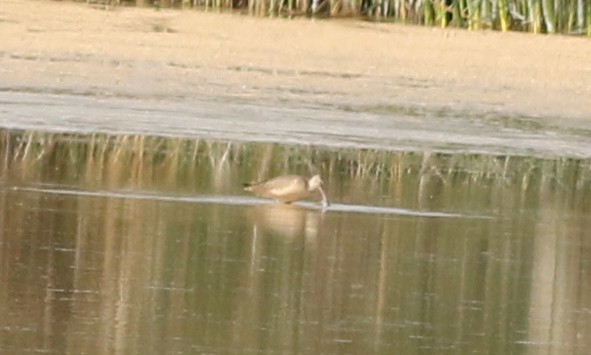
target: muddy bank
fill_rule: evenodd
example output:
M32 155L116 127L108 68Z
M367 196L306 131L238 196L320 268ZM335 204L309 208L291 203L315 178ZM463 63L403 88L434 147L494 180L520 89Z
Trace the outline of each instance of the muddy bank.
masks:
M248 104L284 109L330 110L334 116L343 111L342 121L361 113L382 116L387 123L390 117L404 117L408 123L420 119L422 129L429 128L444 135L470 125L488 129L469 133L471 144L477 144L479 134L502 129L565 130L576 133L581 140L588 136L591 92L591 41L582 38L540 36L516 33L471 32L460 30L445 30L345 20L320 21L253 18L239 15L150 9L118 8L107 11L69 2L23 1L6 0L0 10L0 91L84 96L99 100L111 98L164 102L180 101L189 105L193 102ZM355 136L359 122L343 125L338 134ZM337 125L337 118L318 115L318 126ZM372 122L378 133L381 123ZM449 128L444 127L447 121L454 122Z

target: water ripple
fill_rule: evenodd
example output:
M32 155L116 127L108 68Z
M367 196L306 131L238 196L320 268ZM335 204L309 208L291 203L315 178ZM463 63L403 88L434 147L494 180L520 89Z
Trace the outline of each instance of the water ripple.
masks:
M6 188L15 191L48 194L65 195L85 197L110 198L140 200L146 200L166 202L174 202L247 206L254 205L273 204L274 202L269 200L250 196L222 195L191 195L187 196L173 195L168 195L154 192L144 191L93 191L73 189L55 188L46 188L19 186L14 186ZM327 208L323 210L322 206L318 203L302 201L294 204L294 205L309 209L315 209L327 212L359 213L370 214L382 214L406 216L433 218L492 218L492 216L467 214L436 211L423 211L400 208L379 206L350 204L332 204Z

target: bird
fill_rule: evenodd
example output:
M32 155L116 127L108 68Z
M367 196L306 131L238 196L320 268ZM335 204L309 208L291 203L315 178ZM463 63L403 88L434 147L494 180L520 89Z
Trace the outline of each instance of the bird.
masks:
M244 183L244 190L251 192L260 197L268 198L272 198L282 203L287 204L309 197L314 191L318 190L322 196L322 204L324 208L328 207L330 203L327 196L322 187L323 183L320 175L315 175L309 178L298 175L282 175L265 181L252 183Z

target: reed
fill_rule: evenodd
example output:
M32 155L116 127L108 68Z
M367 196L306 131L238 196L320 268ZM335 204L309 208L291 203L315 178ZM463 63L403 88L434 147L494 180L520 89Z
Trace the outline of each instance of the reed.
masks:
M299 16L322 17L359 17L379 21L390 21L446 27L451 26L476 30L486 28L491 28L503 31L518 30L536 33L559 33L591 36L591 1L585 0L249 0L169 0L165 1L155 0L135 0L127 1L103 0L108 6L117 6L123 4L135 4L139 6L148 6L182 8L192 8L206 10L218 10L243 11L255 16L283 16L288 17Z

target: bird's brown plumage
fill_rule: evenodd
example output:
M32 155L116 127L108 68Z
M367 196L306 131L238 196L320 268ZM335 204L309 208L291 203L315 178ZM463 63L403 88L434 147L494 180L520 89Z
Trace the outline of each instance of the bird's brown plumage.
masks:
M289 203L307 198L316 190L320 192L323 198L323 204L328 205L328 199L322 188L322 181L317 174L309 179L298 175L282 175L263 182L245 184L245 190L253 192L255 195L266 198L272 198L284 203Z

